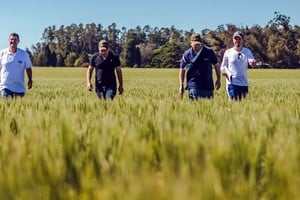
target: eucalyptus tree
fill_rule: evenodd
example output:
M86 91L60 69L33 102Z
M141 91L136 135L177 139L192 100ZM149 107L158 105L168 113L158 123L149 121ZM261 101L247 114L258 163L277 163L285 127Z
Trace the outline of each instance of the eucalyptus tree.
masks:
M43 42L38 46L39 49L36 57L34 56L32 58L36 60L34 62L40 66L56 66L56 55L55 51L57 39L57 34L56 27L54 24L53 26L49 26L46 28L44 30L42 37Z
M70 41L69 37L68 37L66 32L65 27L63 24L57 31L57 42L55 50L57 57L57 66L64 66L64 59L66 58L68 50L68 42Z
M263 28L258 25L255 25L250 28L246 28L245 33L246 36L245 45L246 46L251 49L257 62L260 62L262 65L262 67L266 67L268 63L267 47L268 43L267 37L265 32Z
M291 28L290 21L290 17L287 16L280 13L281 12L275 11L274 13L275 17L271 20L269 21L267 26L269 25L273 26L271 25L278 27L276 28L280 28L280 27L284 29L285 30L287 30Z
M83 36L82 34L83 40L82 38L84 46L83 44L84 51L88 53L89 54L91 54L97 51L98 51L98 43L103 37L104 33L103 26L100 24L90 23L92 24L86 24L85 26Z
M47 45L44 43L37 43L36 46L36 51L34 52L35 56L34 54L33 65L36 66L47 66L48 64L48 56L46 55L46 51Z
M184 31L175 28L175 26L171 26L170 29L170 37L169 41L180 43L184 41L183 32Z
M160 44L161 40L161 32L159 28L158 27L154 27L154 28L150 30L147 36L147 42L152 44L156 44L157 48Z
M295 33L296 31L297 39L297 48L296 53L298 57L298 64L300 64L300 26L296 25L294 28Z
M139 49L140 54L141 58L141 67L151 67L151 63L152 59L155 54L156 46L158 45L151 43L147 43L143 44L140 44L137 46Z
M68 33L70 37L70 47L69 52L72 52L76 54L74 55L78 55L80 54L82 50L81 41L81 36L82 32L81 32L79 27L78 25L73 23L69 26L68 27Z
M170 28L164 27L160 29L161 39L159 42L159 46L163 46L165 43L170 41L171 32Z
M56 34L56 26L54 25L52 26L48 26L48 27L44 29L44 31L42 35L42 40L47 43L50 44L55 42L57 37Z
M151 64L152 67L161 68L175 68L179 67L179 62L182 54L184 50L181 47L178 43L174 42L166 42L164 45L157 49L155 54L153 57Z
M131 67L137 66L140 67L141 63L141 55L137 46L136 40L132 38L131 38L127 40L124 46L122 54L122 61L124 66Z
M221 60L224 53L227 47L226 43L225 42L222 37L224 32L218 32L207 29L206 29L201 32L202 41L203 39L202 43L212 48L216 53L219 60Z
M274 12L275 16L272 20L270 20L265 28L265 30L268 36L267 52L269 60L273 67L279 68L294 67L299 66L299 54L297 54L298 45L299 41L299 34L295 31L294 31L292 27L289 23L291 18L283 15L278 12Z
M117 27L118 26L114 23L112 23L112 24L108 26L106 33L106 37L104 39L108 40L110 47L116 54L120 54L122 50L121 46L120 45L119 40L121 32Z

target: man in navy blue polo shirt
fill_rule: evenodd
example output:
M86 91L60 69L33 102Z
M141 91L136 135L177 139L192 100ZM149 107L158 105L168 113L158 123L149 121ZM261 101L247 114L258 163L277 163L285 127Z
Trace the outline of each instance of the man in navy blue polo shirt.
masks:
M195 33L191 35L190 43L191 47L185 51L180 62L179 79L180 86L179 89L180 96L182 97L184 92L184 80L186 75L187 82L186 88L189 92L189 100L196 100L199 98L209 98L207 99L213 98L214 94L214 88L219 89L221 85L220 76L220 65L216 55L212 49L202 44L200 35ZM216 66L215 67L215 71L217 80L214 85L212 71L212 65Z
M95 80L95 88L97 97L102 98L106 100L111 100L115 97L117 89L117 84L115 72L116 72L119 85L118 90L121 95L123 92L123 79L120 60L119 57L109 50L108 42L105 40L101 40L99 43L99 51L92 55L86 76L87 82L87 91L93 91L93 86L91 82L91 79L94 68L96 69Z

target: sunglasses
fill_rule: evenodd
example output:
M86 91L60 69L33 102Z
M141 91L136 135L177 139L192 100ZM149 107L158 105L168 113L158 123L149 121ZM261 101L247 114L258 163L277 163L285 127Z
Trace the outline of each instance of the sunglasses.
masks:
M106 52L108 50L106 49L101 49L100 52Z
M238 53L238 59L239 61L242 57L242 54L240 53Z

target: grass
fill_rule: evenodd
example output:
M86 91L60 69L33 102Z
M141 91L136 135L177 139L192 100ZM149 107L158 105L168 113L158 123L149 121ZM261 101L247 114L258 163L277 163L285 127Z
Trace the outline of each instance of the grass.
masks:
M125 93L121 96L117 96L113 102L99 101L93 92L87 92L85 88L85 68L41 68L35 67L33 71L34 79L33 89L29 90L24 99L10 100L0 100L0 199L158 199L296 199L299 195L298 186L300 182L300 151L298 147L300 128L300 70L249 70L250 93L247 98L240 102L229 102L226 95L224 81L221 89L215 92L215 99L190 102L186 93L183 101L178 98L178 69L123 69Z

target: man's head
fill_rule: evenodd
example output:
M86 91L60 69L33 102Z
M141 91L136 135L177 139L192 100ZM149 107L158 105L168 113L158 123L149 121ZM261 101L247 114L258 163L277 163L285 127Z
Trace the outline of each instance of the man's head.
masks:
M100 54L106 57L105 55L109 54L108 53L108 42L105 40L101 40L98 45L99 50Z
M195 33L194 32L191 36L190 40L191 44L201 44L201 39L200 34Z
M190 42L192 47L194 51L198 52L200 50L201 46L201 39L200 34L194 33L191 35Z
M244 39L244 34L242 32L238 31L236 31L235 33L234 31L233 38L233 42L235 49L236 47L238 51L239 50L242 48Z
M19 40L19 35L16 33L12 33L9 35L9 38L12 37L18 38L16 39Z
M8 40L9 44L10 47L13 48L17 48L17 46L19 43L19 35L16 33L11 33L9 36Z
M239 37L240 39L244 39L244 34L240 31L236 31L235 33L234 31L233 38Z

